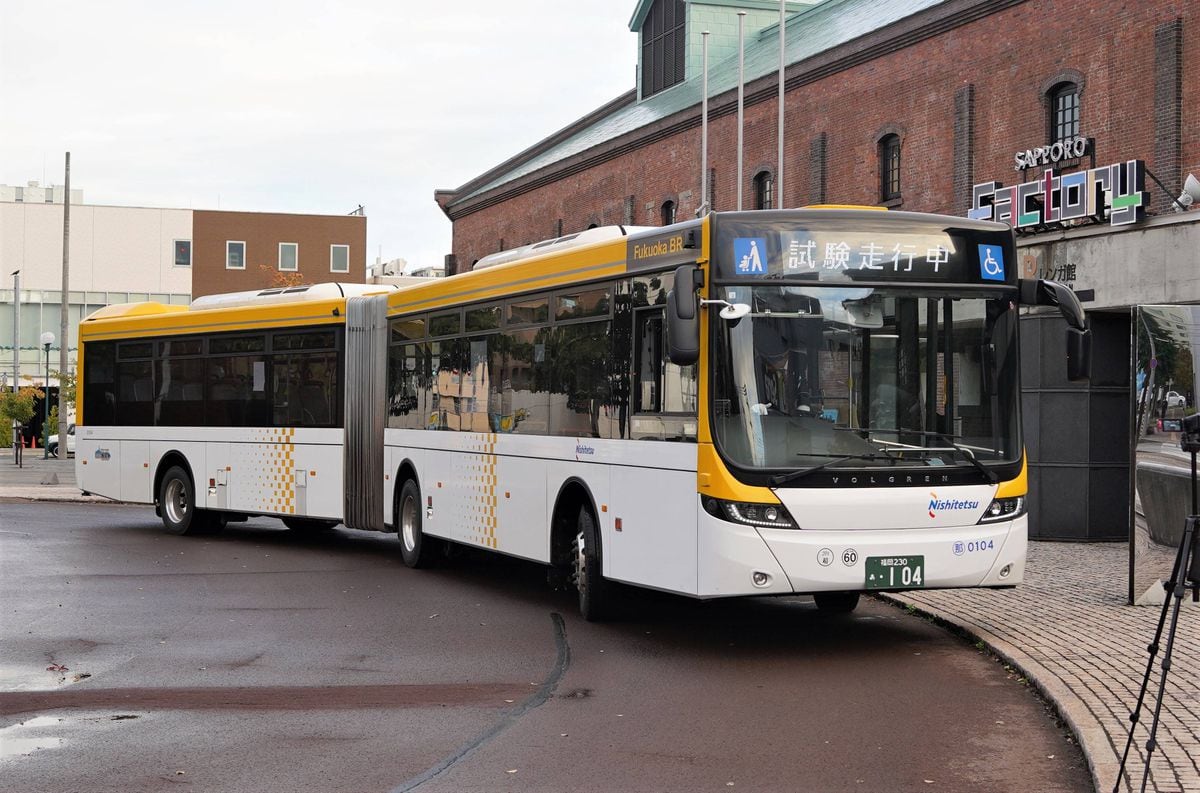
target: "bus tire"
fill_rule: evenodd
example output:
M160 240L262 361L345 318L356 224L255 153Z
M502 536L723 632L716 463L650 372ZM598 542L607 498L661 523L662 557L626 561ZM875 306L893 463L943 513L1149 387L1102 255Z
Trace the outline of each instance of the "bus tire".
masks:
M832 614L845 614L854 611L859 601L860 593L854 592L842 591L838 592L819 592L812 595L819 611Z
M397 495L395 525L400 542L403 561L409 568L426 568L433 565L440 545L438 541L423 534L421 496L419 487L413 479L407 479Z
M604 579L602 572L602 551L599 532L595 519L587 506L582 506L577 521L577 529L572 545L572 578L578 593L580 614L587 622L598 622L611 618L614 612L615 584Z
M285 517L280 519L288 529L303 534L314 534L329 530L336 526L338 522L333 520L299 517Z
M171 466L161 479L158 497L162 521L167 532L176 535L191 535L203 533L208 527L207 516L201 516L195 506L195 491L191 475L181 466Z

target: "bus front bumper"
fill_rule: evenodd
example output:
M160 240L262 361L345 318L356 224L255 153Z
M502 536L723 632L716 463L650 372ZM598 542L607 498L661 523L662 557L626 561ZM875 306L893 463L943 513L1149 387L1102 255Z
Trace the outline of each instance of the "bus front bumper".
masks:
M701 511L699 597L713 597L765 594L800 594L825 591L893 591L926 588L1007 587L1022 583L1026 554L1028 523L1025 514L1011 521L951 527L873 530L756 529L719 520ZM868 572L880 570L879 558L912 560L921 557L920 583L911 580L908 585L884 586L877 581L868 585Z

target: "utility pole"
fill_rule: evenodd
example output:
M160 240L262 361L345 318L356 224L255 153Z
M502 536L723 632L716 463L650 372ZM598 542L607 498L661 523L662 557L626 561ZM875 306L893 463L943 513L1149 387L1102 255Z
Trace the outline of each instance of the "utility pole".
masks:
M12 272L13 280L14 320L13 347L14 358L13 363L13 373L12 390L15 394L19 389L20 363L20 308L21 304L20 285L20 269Z
M63 451L62 458L66 460L68 419L65 407L64 384L68 369L69 325L69 252L70 227L70 153L66 151L65 160L64 212L63 250L60 309L60 331L59 336L60 350L59 361L60 367L58 399L58 424L57 433L60 440L59 448ZM48 391L45 398L49 399Z

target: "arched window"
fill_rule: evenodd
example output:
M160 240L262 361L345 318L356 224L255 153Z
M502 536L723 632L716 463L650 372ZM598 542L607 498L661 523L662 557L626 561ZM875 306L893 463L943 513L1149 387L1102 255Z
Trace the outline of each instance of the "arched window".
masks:
M587 227L588 230L593 229L598 227L598 224L594 223L590 223Z
M881 201L891 201L901 198L901 183L900 176L901 154L901 144L900 137L896 134L892 133L881 138L878 145L880 176L881 180L880 195Z
M764 170L756 174L753 180L755 207L757 209L773 209L774 178L772 174L768 171Z
M1057 142L1078 136L1080 132L1080 106L1078 85L1073 82L1061 82L1052 87L1047 94L1049 110L1049 138L1051 143Z
M676 219L676 202L669 200L663 203L660 210L661 221L662 225L669 225L675 223Z

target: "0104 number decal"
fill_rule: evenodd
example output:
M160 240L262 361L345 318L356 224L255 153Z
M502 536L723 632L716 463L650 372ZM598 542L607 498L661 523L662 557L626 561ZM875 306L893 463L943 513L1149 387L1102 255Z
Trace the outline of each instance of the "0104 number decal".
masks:
M956 556L960 556L966 553L975 553L985 551L990 551L995 549L994 540L990 539L972 541L966 542L960 541L956 541L953 547L953 551Z

